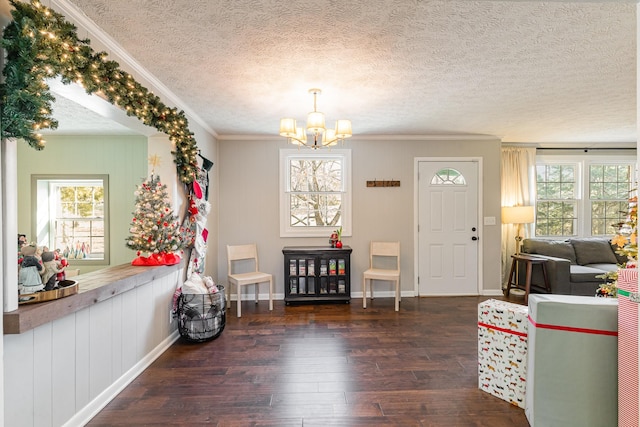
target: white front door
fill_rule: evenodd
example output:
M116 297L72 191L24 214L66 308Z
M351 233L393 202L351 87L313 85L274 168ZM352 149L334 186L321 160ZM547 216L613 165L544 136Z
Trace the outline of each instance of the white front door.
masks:
M478 260L479 235L478 212L478 161L432 161L418 161L419 178L418 183L418 267L419 296L442 295L479 295Z

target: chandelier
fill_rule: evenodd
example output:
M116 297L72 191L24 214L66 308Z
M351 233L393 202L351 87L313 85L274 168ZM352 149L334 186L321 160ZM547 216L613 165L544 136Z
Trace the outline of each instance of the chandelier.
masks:
M326 128L325 123L325 115L321 112L317 111L317 96L321 94L321 89L314 88L309 90L309 94L313 94L313 111L308 114L306 125L298 127L294 118L283 118L280 122L280 135L287 138L293 145L303 146L314 149L333 146L347 138L352 136L351 120L340 119L336 121L335 128L331 129ZM311 134L313 141L307 139L307 134Z

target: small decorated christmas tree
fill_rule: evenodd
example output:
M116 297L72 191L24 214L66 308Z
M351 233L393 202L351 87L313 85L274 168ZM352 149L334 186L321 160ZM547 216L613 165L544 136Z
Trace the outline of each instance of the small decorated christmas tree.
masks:
M126 240L127 247L137 251L138 258L133 261L132 265L169 265L178 263L180 259L180 253L191 239L184 234L188 231L180 227L178 219L174 214L170 206L165 185L161 183L160 177L152 172L150 177L137 187L136 194L136 210L129 230L131 234ZM144 253L148 254L148 258L140 255Z

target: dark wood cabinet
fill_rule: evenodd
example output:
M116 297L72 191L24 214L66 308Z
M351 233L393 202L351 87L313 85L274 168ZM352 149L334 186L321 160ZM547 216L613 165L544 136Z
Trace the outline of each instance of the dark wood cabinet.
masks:
M284 247L282 251L284 255L285 299L286 304L297 302L328 302L332 301L350 303L350 256L352 249L346 245L341 248L319 247Z

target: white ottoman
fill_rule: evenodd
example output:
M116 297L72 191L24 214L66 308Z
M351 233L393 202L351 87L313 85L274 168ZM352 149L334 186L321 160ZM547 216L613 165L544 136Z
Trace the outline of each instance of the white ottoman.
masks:
M525 413L532 427L600 427L617 425L617 387L618 299L577 296L530 294L529 302L528 364Z

